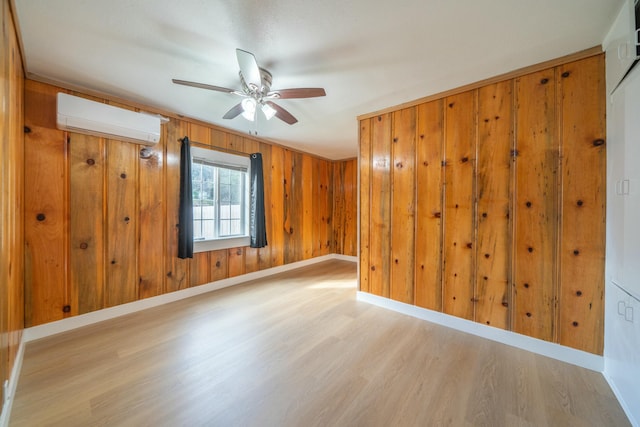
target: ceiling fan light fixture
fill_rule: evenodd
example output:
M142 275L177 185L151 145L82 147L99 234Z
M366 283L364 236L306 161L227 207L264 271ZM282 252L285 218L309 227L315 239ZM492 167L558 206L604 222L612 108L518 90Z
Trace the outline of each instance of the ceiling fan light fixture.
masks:
M243 113L242 114L246 119L250 121L254 121L257 103L255 99L251 98L246 98L242 100L241 104L243 109Z
M262 111L264 114L267 120L269 120L275 116L276 112L276 111L271 105L267 104L262 104L261 107Z

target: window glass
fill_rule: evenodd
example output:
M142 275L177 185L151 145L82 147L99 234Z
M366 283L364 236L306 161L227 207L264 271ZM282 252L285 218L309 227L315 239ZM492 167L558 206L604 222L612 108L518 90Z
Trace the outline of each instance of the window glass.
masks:
M194 251L199 252L198 247L209 248L200 250L207 250L245 245L244 241L235 241L239 238L248 240L249 158L244 156L237 156L205 149L192 148L192 182L194 233ZM230 245L226 246L221 241L228 241Z

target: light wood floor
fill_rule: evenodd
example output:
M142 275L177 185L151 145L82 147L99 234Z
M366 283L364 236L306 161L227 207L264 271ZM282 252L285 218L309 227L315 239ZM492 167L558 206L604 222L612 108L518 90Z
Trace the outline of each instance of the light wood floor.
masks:
M371 426L621 426L630 425L601 374L355 301L355 264L342 261L332 261L152 309L27 344L12 414L10 426Z

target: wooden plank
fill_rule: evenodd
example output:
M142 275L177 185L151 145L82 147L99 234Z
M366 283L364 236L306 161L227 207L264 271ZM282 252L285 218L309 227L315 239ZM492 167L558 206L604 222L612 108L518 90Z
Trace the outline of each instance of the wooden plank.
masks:
M278 266L284 264L284 247L285 219L284 214L285 180L283 168L284 166L284 151L281 147L275 146L271 146L271 196L269 200L265 199L265 203L269 203L271 216L271 236L269 242L271 249L271 263L272 267Z
M134 301L138 298L138 287L137 264L138 257L137 232L138 212L137 193L138 171L138 145L114 140L106 140L107 152L107 256L105 306L109 307Z
M321 159L313 158L313 191L314 195L313 200L313 210L314 214L313 225L313 257L320 256L331 253L332 245L332 203L332 170L330 162Z
M213 252L200 252L194 254L190 264L190 287L198 286L204 284L209 283L211 280L210 275L211 271L210 254Z
M104 139L70 132L69 137L70 177L70 272L70 306L72 315L82 314L101 309L104 305L105 271L104 247L105 243L104 206L105 195L104 184L106 152Z
M443 247L444 259L443 286L443 309L445 313L471 320L474 316L475 254L475 197L474 180L476 164L476 128L475 124L476 106L476 91L471 91L446 98L445 103L445 202L445 219Z
M25 135L24 165L28 165L28 173L25 173L24 225L25 229L25 326L29 327L64 318L63 308L67 303L67 276L66 272L68 240L66 216L68 199L67 188L67 149L66 138L63 132L56 129L55 110L57 88L27 80L25 87L25 124L31 131Z
M391 256L390 295L391 299L414 305L415 228L415 162L416 130L416 107L398 111L393 113L392 156L391 244Z
M478 89L478 130L477 195L478 200L477 217L477 241L476 308L475 321L503 329L509 329L509 308L511 301L511 234L510 209L512 173L512 161L511 152L514 148L513 119L513 81L510 80Z
M210 268L209 279L211 282L228 278L228 251L223 249L209 252L209 260Z
M557 273L556 246L558 220L557 191L558 145L556 134L554 69L549 69L518 78L515 83L516 121L516 173L514 212L515 229L514 242L514 305L512 309L512 329L516 332L548 341L553 340L556 297L555 293Z
M442 163L444 159L443 151L444 123L443 101L439 100L419 105L417 111L416 174L416 185L417 193L416 208L415 291L415 304L422 307L438 311L442 311L442 249L443 235L442 224L443 171Z
M232 248L228 250L228 277L233 277L245 274L244 248Z
M139 283L138 295L140 299L159 295L164 293L165 286L164 281L166 276L163 272L165 263L164 256L166 252L165 223L165 193L164 170L164 156L167 133L163 132L160 142L154 146L143 148L138 146L138 152L145 150L148 154L144 156L139 155L138 163L139 172L138 187L139 211L139 260L138 267Z
M316 194L317 188L314 184L313 179L313 158L309 155L301 155L301 172L300 177L301 179L299 191L301 192L301 203L298 208L301 214L301 233L296 237L300 240L301 250L301 259L304 260L311 258L313 255L313 232L314 218L313 201Z
M211 146L211 131L209 127L191 122L188 125L188 135L189 139L195 143Z
M227 134L227 149L239 152L244 152L244 138L238 135L232 134Z
M9 197L9 203L6 209L11 213L9 230L11 234L8 249L4 254L4 262L10 262L9 274L0 277L7 277L8 296L0 306L0 312L8 313L8 348L6 377L1 379L2 383L8 378L16 361L21 342L25 319L24 312L24 250L25 246L24 233L24 177L25 173L24 150L24 73L22 66L22 58L13 20L8 20L6 28L9 38L5 58L8 63L9 76L6 82L8 86L8 101L5 111L4 120L8 119L4 125L8 127L9 157L1 157L10 164L0 164L0 168L9 174L9 180L3 180L3 185L9 185L11 191L2 193L5 197ZM10 16L10 7L8 2L4 2L4 17Z
M245 267L244 269L245 273L249 273L254 272L259 270L259 248L244 247L245 257Z
M600 55L558 67L556 74L559 92L560 112L562 119L561 141L562 159L562 214L560 258L559 315L558 335L560 344L601 355L604 347L604 274L606 198L606 153L605 146L606 120L604 55Z
M372 119L372 149L371 154L372 158L371 179L371 210L370 257L370 293L388 298L390 294L390 244L391 232L390 228L391 210L391 114L383 114Z
M372 156L371 158L371 130L373 118L360 121L359 148L358 168L359 174L359 211L360 225L359 234L360 238L359 245L360 252L359 253L360 268L359 273L359 290L363 292L370 292L370 239L371 219L370 204L372 191L371 184Z
M334 202L332 220L333 218L333 243L335 253L352 256L357 256L357 159L346 160L333 162L333 186Z
M180 174L180 157L181 143L177 140L186 134L187 124L180 120L171 119L163 128L163 132L166 132L165 156L165 192L166 214L166 230L165 277L165 292L172 292L189 287L190 281L190 259L178 259L178 234L179 212Z
M226 149L227 147L227 139L228 133L222 131L217 129L210 129L210 142L211 146Z
M296 241L296 237L302 231L299 227L299 223L301 200L301 193L297 191L297 185L296 178L300 177L300 172L296 166L296 155L292 151L285 149L283 153L283 235L283 260L285 265L300 260L300 248Z

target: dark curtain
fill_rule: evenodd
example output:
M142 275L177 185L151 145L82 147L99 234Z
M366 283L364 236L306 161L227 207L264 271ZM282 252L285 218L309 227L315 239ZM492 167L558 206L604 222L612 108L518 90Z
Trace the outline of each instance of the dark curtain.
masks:
M190 142L186 135L182 140L180 167L180 194L178 242L178 258L193 258L193 203L192 186L191 165Z
M264 198L264 183L262 157L260 153L255 153L250 155L250 210L250 247L255 248L261 248L267 246L267 241L265 221Z

